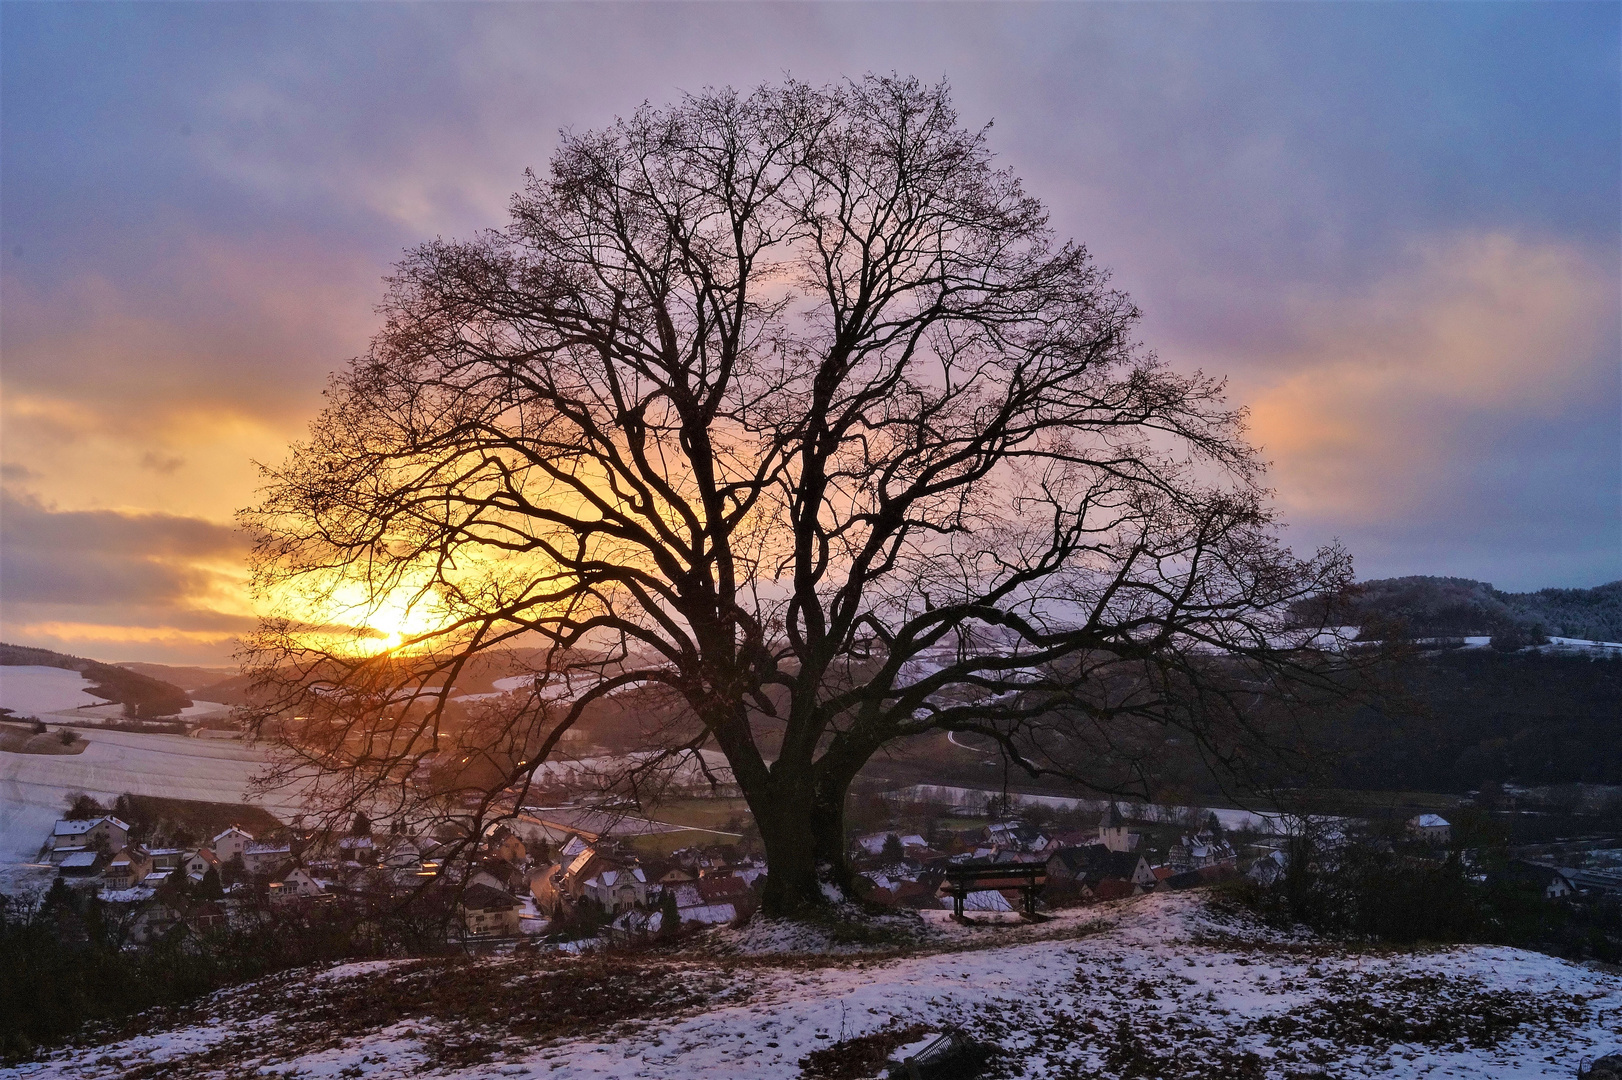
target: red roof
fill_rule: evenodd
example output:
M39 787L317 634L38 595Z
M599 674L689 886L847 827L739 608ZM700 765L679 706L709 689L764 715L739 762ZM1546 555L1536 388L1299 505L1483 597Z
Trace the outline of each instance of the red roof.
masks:
M1095 898L1102 901L1119 899L1133 896L1135 889L1133 882L1127 880L1110 878L1099 881L1093 888Z
M709 876L701 878L696 882L697 889L706 904L727 902L747 894L748 887L741 877L733 875Z

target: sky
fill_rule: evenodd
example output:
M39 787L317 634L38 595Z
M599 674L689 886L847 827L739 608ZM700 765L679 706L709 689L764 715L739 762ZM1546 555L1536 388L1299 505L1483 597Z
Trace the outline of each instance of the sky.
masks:
M224 664L253 619L233 512L254 502L258 461L276 463L317 412L327 375L367 348L388 268L410 245L499 225L527 167L543 172L561 129L588 131L636 108L711 86L749 87L790 76L819 84L876 71L948 80L965 124L991 124L990 147L1050 207L1057 232L1081 240L1143 309L1141 341L1173 366L1224 374L1266 455L1287 541L1304 552L1338 538L1365 579L1418 573L1479 578L1509 591L1598 585L1622 574L1622 4L1609 3L1039 4L4 4L0 20L0 639L110 660Z

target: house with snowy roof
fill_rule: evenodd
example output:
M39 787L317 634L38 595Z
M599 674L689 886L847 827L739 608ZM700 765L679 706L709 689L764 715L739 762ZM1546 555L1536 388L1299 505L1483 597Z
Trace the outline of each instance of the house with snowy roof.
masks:
M184 848L149 848L147 853L151 860L154 869L173 869L179 867L188 854Z
M1203 831L1193 836L1184 836L1168 849L1167 864L1179 872L1219 865L1232 865L1236 857L1234 850L1228 841L1207 831Z
M1444 845L1451 841L1451 826L1449 821L1441 816L1433 813L1426 813L1410 818L1407 823L1409 833L1417 839L1428 843Z
M1047 841L1039 829L1034 826L1018 820L1003 822L997 822L988 826L985 831L985 839L998 848L1020 851L1037 850L1046 846Z
M110 851L120 850L127 844L130 825L115 817L108 815L94 818L79 820L58 820L53 827L52 850L80 850L88 848L103 847Z
M693 922L712 925L728 923L736 919L738 912L735 904L724 901L712 903L701 894L696 882L667 888L666 893L673 894L681 922Z
M374 865L377 860L377 850L372 837L368 835L347 835L340 838L336 844L339 860L362 865Z
M214 837L209 845L222 863L241 857L250 843L255 839L253 835L235 824Z
M639 867L605 867L583 882L581 896L599 904L606 912L615 913L647 905L648 898L648 886L643 870Z
M327 891L323 882L317 879L305 867L293 867L280 880L269 884L271 902L288 902L299 899L313 899L326 895Z
M59 876L64 879L73 880L84 880L98 877L108 858L103 852L93 849L80 849L67 854L57 863Z
M245 869L250 873L258 875L272 874L283 866L291 862L293 857L291 844L287 842L278 842L255 841L246 845L241 853Z
M112 890L128 889L142 882L154 867L152 859L140 845L129 845L114 855L103 869L102 876L103 887Z
M610 924L610 935L612 940L622 943L635 943L647 941L659 935L663 929L664 913L660 911L642 911L633 909L621 913Z
M529 874L503 859L491 855L481 859L467 879L467 885L482 884L514 894L525 890Z
M1256 859L1245 873L1247 877L1264 887L1270 887L1279 881L1284 875L1287 864L1287 854L1282 850L1274 850Z

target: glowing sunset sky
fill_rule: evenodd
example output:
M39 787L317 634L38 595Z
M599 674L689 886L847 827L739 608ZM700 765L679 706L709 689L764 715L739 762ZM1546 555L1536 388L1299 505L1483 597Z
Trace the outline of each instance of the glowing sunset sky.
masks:
M55 5L7 3L0 10L0 387L3 391L0 638L108 659L222 663L251 617L240 591L242 547L230 515L254 499L254 457L274 462L317 410L325 374L365 349L386 270L406 245L498 225L526 167L544 169L561 126L582 130L687 89L892 71L950 81L966 124L994 123L990 144L1144 308L1143 342L1173 363L1227 373L1268 455L1292 542L1304 548L1340 536L1366 578L1415 573L1473 576L1511 590L1592 585L1622 577L1622 392L1619 321L1622 130L1618 3L758 6Z

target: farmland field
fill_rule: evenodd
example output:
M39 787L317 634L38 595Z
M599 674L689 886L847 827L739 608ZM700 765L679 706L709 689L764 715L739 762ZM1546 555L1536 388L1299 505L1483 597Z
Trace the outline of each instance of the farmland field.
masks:
M86 692L91 683L79 672L62 668L39 666L0 666L0 707L8 708L20 715L33 715L75 710L82 706L106 705L106 700Z
M240 742L97 730L86 733L87 745L83 753L70 756L0 753L0 865L31 862L44 842L69 793L83 791L104 801L126 793L225 803L243 803L250 779L265 765L264 752ZM285 819L295 807L271 803L265 808Z

